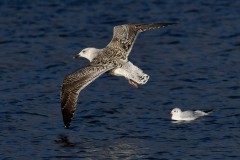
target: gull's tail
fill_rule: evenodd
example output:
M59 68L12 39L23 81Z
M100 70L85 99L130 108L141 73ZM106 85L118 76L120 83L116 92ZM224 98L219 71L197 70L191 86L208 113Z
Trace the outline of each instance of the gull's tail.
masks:
M203 110L203 112L205 112L207 114L211 113L213 110L214 109L209 109L207 110Z
M214 109L211 109L207 110L195 110L195 113L199 114L201 116L209 115L213 110Z

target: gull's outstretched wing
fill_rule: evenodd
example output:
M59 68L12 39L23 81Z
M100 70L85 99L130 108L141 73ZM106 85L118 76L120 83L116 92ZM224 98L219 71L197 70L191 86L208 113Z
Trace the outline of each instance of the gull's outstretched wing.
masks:
M128 56L131 51L132 48L135 40L136 40L138 33L143 32L147 30L156 29L164 27L175 24L177 23L152 23L150 24L130 24L115 26L114 29L113 37L111 41L107 46L107 47L117 49L115 50L119 51L126 54L125 55L124 57Z
M75 111L79 93L83 89L102 74L111 69L115 67L112 65L97 65L90 63L90 64L83 68L73 73L66 76L63 81L61 93L61 105L63 120L66 128L68 128L70 125L73 115Z

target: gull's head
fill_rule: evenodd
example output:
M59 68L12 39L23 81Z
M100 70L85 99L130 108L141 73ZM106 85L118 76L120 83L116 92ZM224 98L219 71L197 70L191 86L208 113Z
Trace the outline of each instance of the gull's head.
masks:
M76 59L82 57L86 58L87 59L91 62L97 55L99 51L99 49L93 48L86 48L84 49L80 52L74 57Z
M180 108L174 108L171 112L170 114L173 115L178 115L182 112Z

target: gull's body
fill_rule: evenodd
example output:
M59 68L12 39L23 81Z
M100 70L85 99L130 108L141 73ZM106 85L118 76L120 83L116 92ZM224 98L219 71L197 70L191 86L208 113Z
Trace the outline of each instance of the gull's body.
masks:
M115 26L114 31L113 37L110 43L106 47L102 49L90 48L86 48L81 51L75 58L83 57L89 60L90 62L88 65L73 73L66 76L63 81L61 95L61 103L63 119L66 128L70 127L71 120L75 111L78 97L79 93L83 89L89 84L101 75L106 72L116 76L122 76L128 79L129 83L134 86L137 87L144 84L149 80L149 76L136 66L131 63L128 59L128 56L139 33L147 30L161 28L176 23L155 23L151 24L134 24Z
M171 118L172 120L183 121L191 121L196 119L200 117L208 115L212 110L204 111L197 110L193 111L180 111L182 110L178 108L174 108L171 112L172 117Z

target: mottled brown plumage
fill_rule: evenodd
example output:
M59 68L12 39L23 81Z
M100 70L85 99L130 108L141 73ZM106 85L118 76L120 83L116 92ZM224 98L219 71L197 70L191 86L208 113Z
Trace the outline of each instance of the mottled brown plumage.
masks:
M90 64L73 73L66 76L63 81L61 93L61 104L63 119L65 127L69 127L75 111L78 97L81 90L85 88L89 84L97 78L104 73L109 71L113 75L123 76L129 80L130 84L136 86L139 84L144 84L148 81L149 76L143 73L142 70L135 66L130 62L128 60L128 56L139 33L147 30L160 28L176 23L154 23L150 24L130 24L115 26L114 29L113 37L110 43L103 49L87 48L81 51L76 57L84 57L90 60Z

